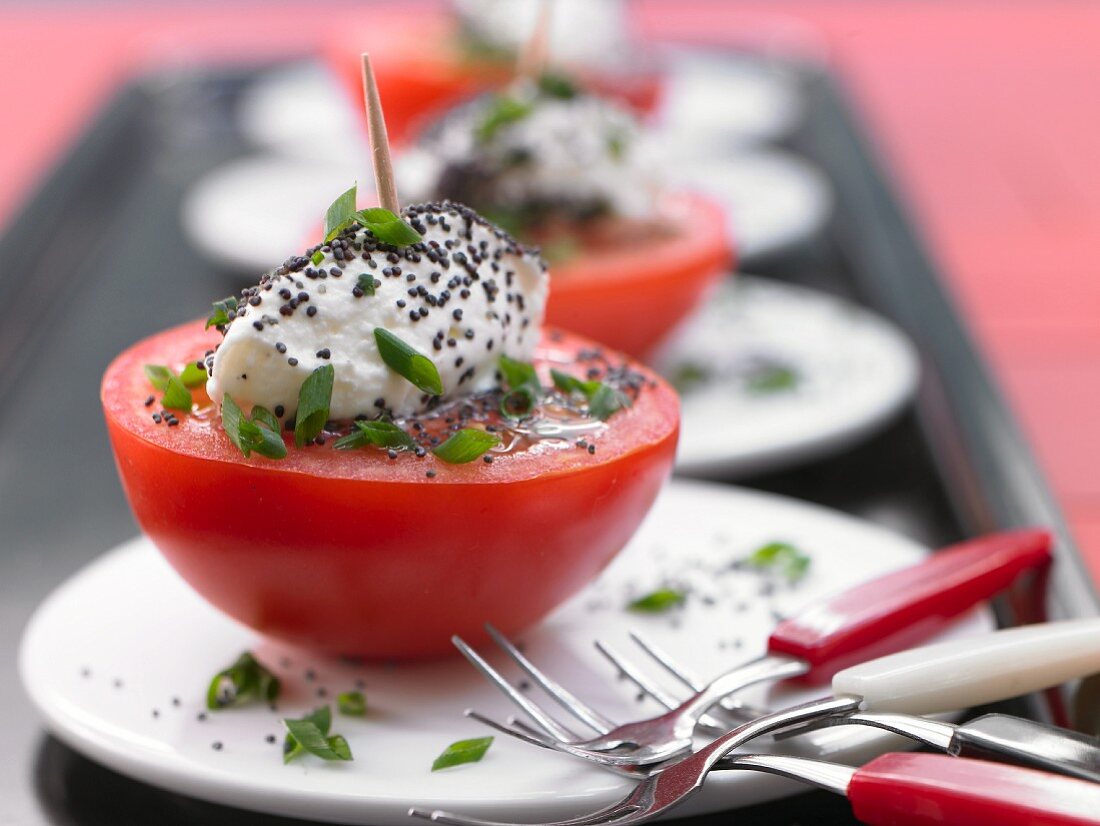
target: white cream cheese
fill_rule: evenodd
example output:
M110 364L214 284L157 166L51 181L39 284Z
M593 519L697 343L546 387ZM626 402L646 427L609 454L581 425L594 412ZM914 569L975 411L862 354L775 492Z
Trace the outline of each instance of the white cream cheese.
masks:
M445 399L497 387L496 370L500 354L530 362L539 336L548 289L548 277L542 260L467 208L449 203L410 206L403 215L423 236L423 242L399 249L379 244L366 230L348 233L323 249L324 258L315 266L307 256L291 260L263 278L258 286L245 290L222 343L208 360L208 393L218 404L227 392L245 411L258 404L282 416L293 417L301 384L318 367L330 363L335 369L329 418L343 420L383 413L397 417L425 411L431 399L382 361L373 331L381 326L433 361L441 376ZM364 272L374 279L374 295L366 294L356 286Z

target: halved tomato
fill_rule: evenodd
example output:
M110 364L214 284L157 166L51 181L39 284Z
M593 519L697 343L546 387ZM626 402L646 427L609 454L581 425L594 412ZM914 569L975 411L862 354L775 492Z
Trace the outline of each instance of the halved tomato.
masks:
M143 364L182 365L200 358L220 337L196 322L162 332L127 349L109 366L100 389L109 432L124 488L139 524L182 577L215 606L260 632L323 652L379 658L416 658L449 652L451 634L480 639L487 620L510 634L528 627L595 577L632 536L671 470L679 424L678 397L661 379L637 364L631 365L648 380L632 407L615 414L593 440L597 452L542 441L533 449L501 454L490 464L447 465L433 456L399 455L392 460L381 450L336 451L328 444L290 450L286 459L244 458L228 439L208 398L197 389L195 411L179 415L178 427L155 423L145 402L152 392L143 372ZM595 345L571 334L544 334L535 363L544 374L552 366L568 371L578 353Z
M482 59L461 53L455 23L442 18L389 28L382 33L375 27L349 27L323 40L323 52L331 68L349 93L351 103L358 110L362 104L361 54L369 51L380 97L386 109L386 119L390 140L398 144L412 139L418 127L427 121L432 113L438 113L477 93L505 86L515 78L515 67L510 61ZM641 113L652 111L658 101L660 88L659 75L650 69L612 75L595 72L577 72L583 84L597 93L620 101Z
M723 210L714 202L697 195L669 195L661 208L671 231L666 236L642 237L627 245L620 244L597 250L585 249L574 258L552 266L550 297L546 313L547 322L580 333L639 358L646 358L668 333L696 307L723 273L734 267L735 259Z

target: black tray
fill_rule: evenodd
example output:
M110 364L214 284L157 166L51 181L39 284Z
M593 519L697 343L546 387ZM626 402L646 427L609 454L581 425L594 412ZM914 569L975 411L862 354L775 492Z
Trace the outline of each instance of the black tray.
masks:
M42 732L14 674L18 637L36 604L71 572L136 531L115 474L98 405L98 381L109 359L138 337L207 312L211 298L229 293L235 276L212 267L183 239L178 214L182 193L200 173L250 150L234 125L233 102L262 66L145 77L120 90L0 241L0 599L0 727L5 732L4 771L0 772L0 821L24 824L275 824L293 821L239 811L164 792L102 768ZM841 92L829 77L801 70L809 111L791 146L823 166L836 188L838 209L826 232L795 256L775 261L762 273L847 296L896 320L916 341L925 365L918 402L882 434L843 456L748 481L753 486L824 504L888 525L934 547L994 527L1049 524L1059 532L1058 562L1050 586L1051 613L1059 617L1095 615L1098 603L1090 579L1031 455L862 135ZM821 791L737 812L738 824L854 823L844 800ZM1004 707L1049 720L1053 708L1041 697ZM729 814L696 819L724 823Z

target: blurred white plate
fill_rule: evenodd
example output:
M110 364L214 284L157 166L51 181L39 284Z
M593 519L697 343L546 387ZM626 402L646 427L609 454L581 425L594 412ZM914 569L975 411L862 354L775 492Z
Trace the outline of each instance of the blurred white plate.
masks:
M238 104L238 122L243 133L257 147L291 156L326 162L337 160L358 164L369 152L362 113L338 85L338 81L324 65L314 61L302 61L279 66L263 73L243 91Z
M482 762L432 774L431 761L450 742L487 733L461 713L469 706L500 718L509 714L508 703L464 661L372 668L322 660L259 638L207 605L179 579L147 541L139 538L107 554L57 589L37 611L24 636L19 665L24 685L53 732L70 746L118 771L173 791L234 806L315 820L405 826L409 805L440 807L498 820L535 821L593 812L627 793L629 781L566 757L498 737ZM777 612L786 613L810 599L920 559L925 549L891 532L831 511L778 497L721 486L675 481L664 493L637 537L601 578L524 639L530 656L615 719L656 713L653 704L637 702L591 647L593 637L623 644L627 628L638 627L705 675L761 653ZM346 736L356 760L334 766L309 757L285 767L281 760L281 716L299 716L362 680L371 710L365 720L334 715L333 730ZM262 706L213 713L199 722L207 679L244 649L253 649L285 682L277 713ZM788 780L728 771L715 776L678 814L687 815L738 807L803 790ZM795 543L813 558L807 578L795 588L728 565L776 539ZM802 752L857 763L896 745L895 739L866 728L824 731L803 740ZM622 610L628 599L671 579L696 588L684 608L672 615L636 616ZM983 632L992 626L987 613L975 611L952 627L949 637ZM776 691L770 702L799 701L821 695L821 688ZM764 688L744 693L754 703L770 700Z
M833 205L831 188L826 178L815 166L793 154L775 150L754 150L718 159L680 159L670 164L667 173L670 180L709 195L725 207L729 216L730 231L743 266L751 266L756 262L795 247L823 230Z
M878 316L852 304L820 292L760 278L739 275L723 282L702 310L688 322L658 360L661 369L682 391L682 427L676 471L690 475L733 477L778 469L835 453L869 436L897 414L914 393L919 377L919 362L912 346L899 330Z
M358 180L374 183L367 165L365 171L354 166L262 154L227 163L211 171L197 181L185 196L181 209L183 230L200 250L218 264L258 275L306 248L308 239L319 234L325 211L337 196Z
M655 119L665 140L671 145L722 157L738 147L778 140L793 131L803 114L804 102L795 77L786 67L773 61L698 49L684 48L669 52L661 105Z

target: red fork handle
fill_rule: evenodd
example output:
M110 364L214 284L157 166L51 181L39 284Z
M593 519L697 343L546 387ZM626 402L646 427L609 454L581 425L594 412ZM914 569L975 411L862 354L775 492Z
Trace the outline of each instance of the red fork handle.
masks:
M857 820L872 826L976 826L981 823L1002 826L1075 826L1100 823L1100 784L1004 764L924 753L898 754L884 755L857 769L848 786L848 797Z
M811 668L803 678L822 682L849 665L908 648L936 633L953 618L1009 586L1021 573L1047 565L1051 559L1052 536L1043 530L1019 530L992 534L945 548L919 563L863 583L813 605L779 624L769 639L769 653L792 656L807 662Z

